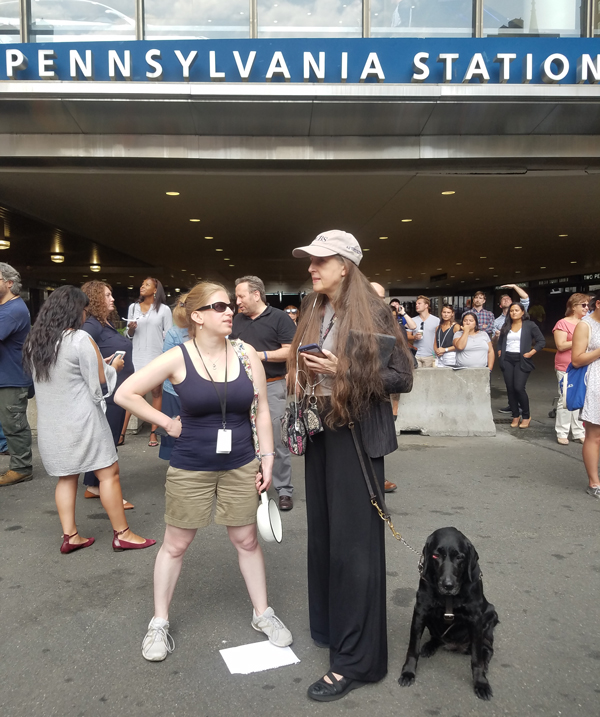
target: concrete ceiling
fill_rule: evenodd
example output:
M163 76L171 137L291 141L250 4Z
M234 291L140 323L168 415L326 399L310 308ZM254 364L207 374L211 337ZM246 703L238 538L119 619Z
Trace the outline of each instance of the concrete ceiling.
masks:
M26 264L49 279L58 274L69 282L80 282L86 260L69 253L85 239L98 243L103 277L116 283L108 268L115 250L131 259L119 262L121 274L126 270L138 280L147 274L146 266L161 267L160 276L170 287L190 285L190 275L216 278L231 284L238 275L252 273L263 277L269 290L295 292L307 288L307 262L291 258L291 248L310 242L320 231L339 227L355 234L366 251L361 267L372 280L410 293L420 289L445 294L481 286L600 271L600 256L596 237L600 220L600 174L577 171L531 171L521 174L430 174L411 171L356 169L351 171L287 170L161 170L155 169L49 168L5 168L0 171L0 201L15 210L40 219L64 231L65 263L58 267L50 262L51 242L36 244L35 258L24 253L25 238L13 233L11 249L0 257L22 268ZM447 279L433 282L429 277L447 273ZM166 191L178 191L180 196L167 196Z

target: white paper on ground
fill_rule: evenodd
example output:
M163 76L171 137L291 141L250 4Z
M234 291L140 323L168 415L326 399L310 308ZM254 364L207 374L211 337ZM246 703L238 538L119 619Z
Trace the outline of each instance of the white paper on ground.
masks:
M299 663L299 659L290 647L283 648L272 645L269 641L265 641L219 650L231 674L247 674Z

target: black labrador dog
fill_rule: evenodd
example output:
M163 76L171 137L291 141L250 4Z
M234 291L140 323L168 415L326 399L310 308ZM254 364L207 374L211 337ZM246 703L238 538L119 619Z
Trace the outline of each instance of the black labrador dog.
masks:
M448 649L471 654L471 663L475 694L479 699L488 700L492 697L492 690L486 676L488 666L493 654L493 631L499 620L493 605L487 602L484 594L477 552L465 535L452 526L436 530L427 538L420 564L421 576L412 620L409 645L405 662L399 680L400 685L407 686L414 684L419 655L430 658L441 644ZM425 628L429 630L431 639L420 648L422 635Z

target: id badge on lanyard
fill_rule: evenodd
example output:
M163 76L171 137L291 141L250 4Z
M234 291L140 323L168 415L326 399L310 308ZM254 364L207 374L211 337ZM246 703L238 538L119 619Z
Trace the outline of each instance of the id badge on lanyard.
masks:
M225 371L224 394L223 399L218 390L215 382L207 368L203 358L198 348L194 338L194 344L209 377L214 387L218 397L222 413L222 428L218 430L216 446L216 454L229 454L232 450L232 431L226 428L226 412L227 390L227 365L228 361L227 352L227 339L225 346Z

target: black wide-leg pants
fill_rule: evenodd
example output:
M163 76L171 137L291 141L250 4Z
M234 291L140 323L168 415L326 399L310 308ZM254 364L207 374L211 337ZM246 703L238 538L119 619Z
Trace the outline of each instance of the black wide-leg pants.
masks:
M348 678L369 682L380 681L387 673L386 576L385 559L384 524L371 502L350 430L346 427L335 430L325 427L324 431L314 436L307 446L305 467L308 528L308 583L310 628L313 639L330 645L330 668L336 673ZM371 460L382 491L384 487L384 458Z

